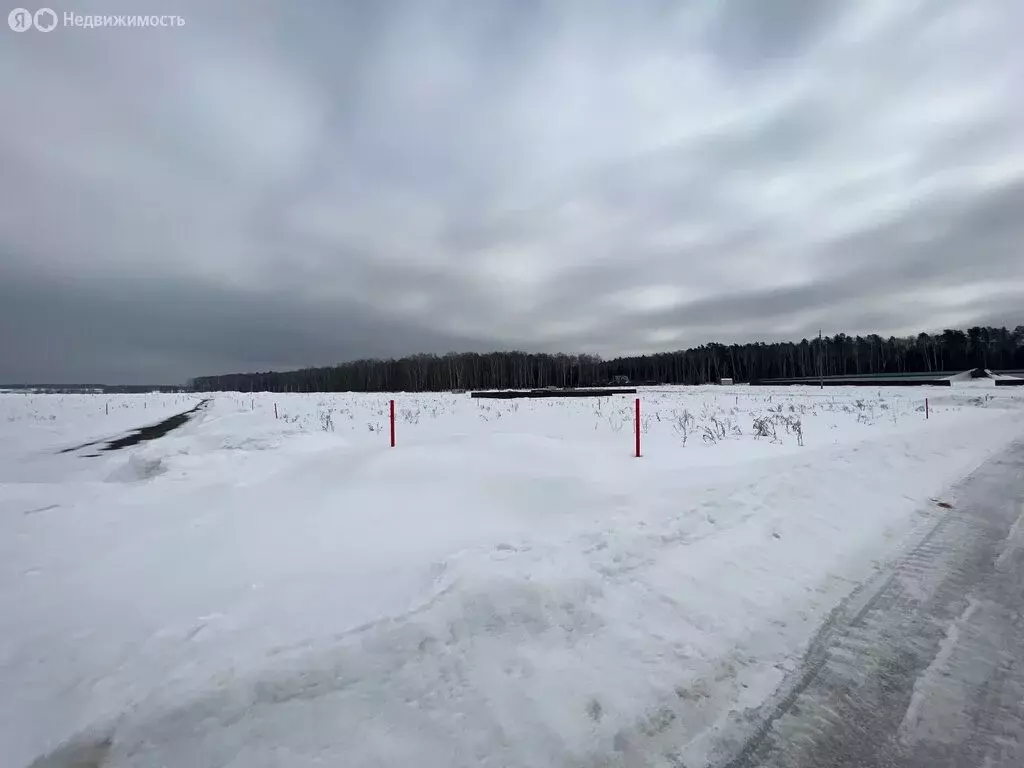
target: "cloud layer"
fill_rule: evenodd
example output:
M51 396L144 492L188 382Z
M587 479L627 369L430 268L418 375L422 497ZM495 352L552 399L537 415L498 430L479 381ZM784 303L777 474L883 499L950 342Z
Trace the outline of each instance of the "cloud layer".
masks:
M0 381L178 381L203 373L327 364L354 357L514 347L619 354L734 341L798 338L818 332L901 333L981 322L1024 323L1024 52L1024 6L1002 0L832 3L792 0L699 3L574 0L233 2L96 0L57 12L178 14L183 28L0 31Z

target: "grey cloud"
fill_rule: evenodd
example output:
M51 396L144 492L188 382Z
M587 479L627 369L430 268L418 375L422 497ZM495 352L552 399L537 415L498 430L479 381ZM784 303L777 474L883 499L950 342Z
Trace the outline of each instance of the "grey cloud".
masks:
M804 48L816 41L834 19L843 13L843 4L826 2L819 0L775 0L766 3L759 0L734 0L715 4L717 10L707 28L708 48L718 59L731 68L746 73L757 72L781 59L788 60L799 56Z
M936 311L918 296L925 289L953 289L984 279L1001 286L969 302L965 316L977 323L977 318L1001 316L1003 323L1024 318L1024 278L1021 274L1019 244L1020 211L1024 210L1024 180L995 190L955 211L942 200L909 216L831 245L830 252L842 255L834 275L800 285L722 294L686 304L676 309L632 317L635 328L725 325L735 318L755 318L768 325L803 311L825 319L837 313L844 318L842 332L876 332L880 328L929 328L918 319ZM918 236L925 228L935 234L924 240ZM1016 276L1016 285L1004 285L1006 276ZM816 326L808 323L802 333L808 336ZM902 255L897 261L889 256L895 251Z
M796 0L701 3L562 0L226 3L90 0L75 7L78 14L178 13L187 21L180 29L59 29L49 34L0 32L0 89L6 96L0 130L0 380L182 380L198 373L325 364L351 357L512 347L614 354L674 346L842 331L896 333L972 318L1019 324L1024 263L1018 256L1024 177L1024 58L1017 39L1024 10L1002 1L835 4Z
M175 280L154 283L131 279L106 279L94 282L39 280L32 275L8 275L0 285L0 324L9 332L0 364L0 382L20 381L26 360L34 373L32 382L107 381L112 374L125 384L176 382L198 374L305 367L312 361L326 363L372 356L397 357L426 349L438 352L457 350L483 351L499 346L501 342L458 337L434 332L413 321L389 316L386 309L350 302L337 305L324 301L309 302L284 293L231 291Z

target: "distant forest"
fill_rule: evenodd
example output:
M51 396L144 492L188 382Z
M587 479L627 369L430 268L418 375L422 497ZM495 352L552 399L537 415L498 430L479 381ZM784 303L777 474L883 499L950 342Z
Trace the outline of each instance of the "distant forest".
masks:
M681 351L603 360L593 355L546 354L517 352L422 354L395 360L364 359L331 366L284 372L245 373L198 377L189 384L195 391L262 391L285 392L343 391L440 391L456 389L476 389L590 386L606 384L621 376L634 383L695 384L716 383L727 377L739 382L770 378L880 373L957 372L978 367L1000 370L1024 369L1024 325L1010 331L1005 328L980 327L907 337L849 336L843 334L791 343L709 344Z

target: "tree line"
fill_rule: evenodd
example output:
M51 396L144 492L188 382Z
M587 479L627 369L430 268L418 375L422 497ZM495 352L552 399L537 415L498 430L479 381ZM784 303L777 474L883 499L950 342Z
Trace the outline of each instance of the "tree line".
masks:
M861 374L957 372L978 367L1000 370L1024 369L1024 325L1010 331L1006 328L979 327L906 337L854 336L843 334L791 343L708 344L686 350L605 360L593 355L546 354L515 351L476 353L420 354L398 359L363 359L330 366L280 372L244 373L197 377L188 384L195 391L261 391L284 392L347 391L367 392L598 386L625 376L633 384L707 384L730 378L738 382L772 378Z

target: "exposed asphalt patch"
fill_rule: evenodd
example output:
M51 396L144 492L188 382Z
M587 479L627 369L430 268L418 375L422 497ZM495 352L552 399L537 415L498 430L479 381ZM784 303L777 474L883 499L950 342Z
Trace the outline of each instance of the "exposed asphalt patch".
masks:
M105 452L117 450L162 437L171 431L180 427L189 421L196 412L205 407L209 400L204 400L188 411L176 415L156 424L141 428L126 436L109 442L106 446L100 449Z
M107 443L99 451L106 452L118 450L162 437L171 431L182 426L190 420L197 412L208 404L209 399L205 399L188 411L172 416L160 422L137 429L122 437L111 440L100 440L84 443L70 448L62 449L59 453L70 453L88 447ZM90 453L87 457L98 457L100 453Z
M71 453L82 449L88 447L100 444L105 441L101 440L97 440L62 449L57 453L64 454Z

